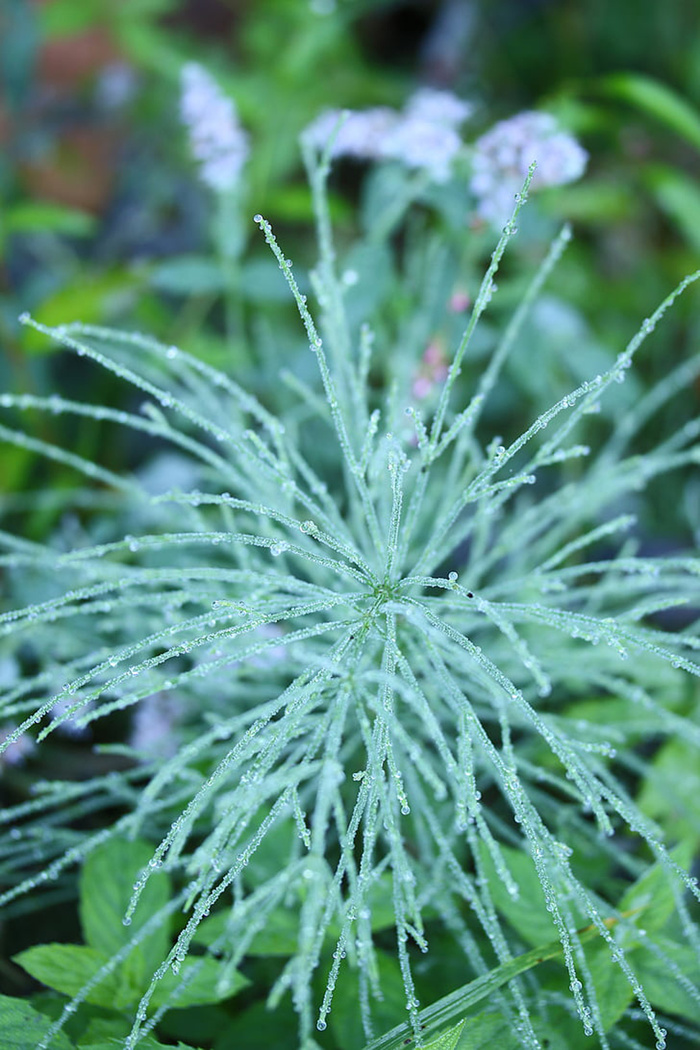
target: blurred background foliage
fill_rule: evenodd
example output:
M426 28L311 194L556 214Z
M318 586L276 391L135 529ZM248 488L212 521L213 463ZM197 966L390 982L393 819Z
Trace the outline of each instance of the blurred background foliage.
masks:
M572 219L576 235L528 329L538 366L521 354L511 366L493 424L518 432L555 397L600 367L627 342L642 320L700 257L700 41L694 0L642 5L636 0L392 0L3 0L0 9L0 387L47 395L59 384L64 393L117 405L125 394L110 378L51 346L16 320L27 309L47 324L78 320L140 328L225 367L274 405L281 367L311 377L311 365L284 284L251 220L245 228L237 291L241 322L234 333L228 325L219 259L226 233L192 162L178 110L180 70L188 60L202 63L234 100L252 142L241 215L262 212L273 224L288 254L302 269L315 261L310 199L298 145L298 133L325 107L400 106L421 83L446 88L475 104L475 113L462 132L468 141L498 120L525 109L546 108L580 139L592 158L585 178L529 206L505 269L512 282L494 299L493 320L505 319L563 218ZM469 220L467 204L433 188L400 234L377 247L358 223L382 197L381 174L343 161L333 174L333 215L340 247L364 279L353 293L356 312L377 314L378 335L399 330L413 310L412 294L425 298L423 317L444 319L412 330L414 363L431 340L448 351L465 319L445 314L445 301L457 291L471 298L496 234ZM625 395L637 398L697 344L698 313L692 295L678 304ZM102 447L96 420L34 417L37 434L120 469L138 464L140 449ZM22 490L41 488L45 479L27 448L3 450L5 507L22 507ZM648 515L660 533L683 530L671 496ZM376 341L386 372L401 367L401 355L387 336ZM71 488L75 475L52 465L52 488ZM698 386L687 390L685 411L697 414ZM35 510L31 533L40 533L52 520ZM437 273L443 283L430 307ZM412 242L425 246L413 257Z

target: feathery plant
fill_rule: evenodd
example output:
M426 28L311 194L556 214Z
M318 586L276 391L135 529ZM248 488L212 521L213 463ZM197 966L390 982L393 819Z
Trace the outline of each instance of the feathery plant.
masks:
M373 332L348 323L327 214L328 153L310 162L321 253L313 281L320 315L317 322L267 221L254 217L288 281L318 367L323 393L298 382L277 416L222 372L145 336L78 324L51 329L25 321L133 386L145 403L134 413L64 399L3 395L3 407L92 417L124 428L189 460L191 487L159 493L6 424L1 436L83 472L92 484L116 492L131 534L66 550L3 534L5 574L43 597L1 615L5 652L23 642L34 655L27 677L3 687L3 719L16 725L1 747L35 732L39 740L66 726L89 728L104 717L169 697L179 710L170 752L154 757L117 744L110 749L131 759L120 772L68 782L41 781L33 798L3 811L3 905L12 909L25 895L49 893L107 842L141 838L153 843L123 917L127 925L152 882L168 872L174 891L85 982L36 1046L42 1050L89 996L158 928L175 923L174 940L135 1008L125 1050L145 1041L205 964L213 954L221 997L279 916L294 916L292 945L270 991L271 1005L291 994L305 1048L332 1038L334 993L352 978L365 1041L379 1048L429 1044L439 1027L470 1019L483 990L516 1046L542 1047L557 1017L569 1017L572 1047L583 1032L603 1047L643 1045L624 1026L645 1018L659 1048L666 1035L642 976L649 963L663 967L696 1010L700 997L684 961L700 952L693 911L700 893L685 869L690 859L636 803L633 795L645 764L639 741L681 736L694 748L700 741L688 684L698 672L696 625L670 634L656 615L676 604L697 601L699 562L693 557L649 558L637 553L625 500L656 476L698 462L698 420L685 423L651 454L629 454L630 440L700 366L687 363L623 416L595 454L575 439L613 385L623 381L639 348L696 272L659 306L609 369L572 390L507 446L485 432L483 411L530 307L569 239L568 228L554 242L465 405L456 402L459 378L530 182L498 242L430 420L411 407L408 383L379 391L370 383ZM433 1005L418 1000L431 941L448 937L463 960L449 980L468 989ZM387 1035L376 1021L387 966L394 958L406 1008ZM654 937L656 913L673 920L673 938ZM634 719L615 717L621 702Z

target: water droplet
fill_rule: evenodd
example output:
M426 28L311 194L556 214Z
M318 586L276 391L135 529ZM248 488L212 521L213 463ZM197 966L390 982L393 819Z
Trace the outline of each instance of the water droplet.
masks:
M253 218L253 221L258 224L261 224L263 221L263 217L260 213L256 213Z

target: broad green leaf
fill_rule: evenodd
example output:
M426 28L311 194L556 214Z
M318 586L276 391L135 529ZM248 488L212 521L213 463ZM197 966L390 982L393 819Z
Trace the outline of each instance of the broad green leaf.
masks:
M497 908L505 917L516 932L529 944L533 946L541 944L551 937L553 930L552 918L546 907L545 897L532 859L524 852L501 845L501 852L508 869L520 891L517 899L511 896L496 869L494 862L485 846L482 842L481 847L481 858L487 877L491 895Z
M104 322L116 318L124 311L125 306L130 305L140 288L141 280L137 275L124 269L118 269L109 273L92 276L86 273L75 275L69 284L54 293L36 306L36 313L43 323L49 326L59 325L65 322L65 318L79 318L82 323ZM47 352L58 348L61 343L50 339L43 333L29 327L24 330L23 345L28 352Z
M251 956L290 956L298 949L298 917L291 908L281 907L275 909L269 914L264 927L258 934L249 949L247 954ZM195 943L211 945L224 933L229 915L228 911L221 911L207 918L198 926L193 939Z
M3 1050L32 1050L46 1034L53 1023L51 1019L38 1012L27 1001L0 995L0 1030ZM47 1050L72 1050L73 1045L64 1032L60 1031L51 1038Z
M92 214L76 209L44 202L27 201L16 205L6 211L4 216L7 232L51 232L73 237L82 237L91 235L96 229L96 219Z
M295 1014L291 1003L288 998L283 1000L275 1010L269 1009L264 1001L257 1001L239 1012L235 1011L222 1028L214 1043L214 1050L299 1050L298 1027L298 1018Z
M620 73L603 78L601 85L605 93L629 102L639 110L653 117L683 137L694 146L700 148L700 114L694 106L667 85L644 75L629 73Z
M456 1050L486 1050L491 1047L496 1047L500 1050L516 1050L519 1045L517 1038L513 1035L512 1024L499 1013L483 1012L465 1019L459 1040L456 1044Z
M358 972L348 967L340 970L334 994L332 1010L328 1017L328 1024L335 1037L337 1044L345 1050L363 1050L366 1044L358 1003L359 999ZM398 961L394 956L378 950L375 955L379 981L383 991L383 1000L372 1003L372 1008L375 1031L391 1026L397 1018L406 1016L406 993ZM412 1033L407 1030L404 1039Z
M94 26L104 23L104 7L100 0L83 0L79 5L72 0L55 0L51 3L39 5L40 19L44 35L48 38L52 38L76 34Z
M426 1050L455 1050L460 1040L460 1038L466 1023L465 1019L455 1026L442 1034L426 1045Z
M660 749L647 769L645 779L637 799L639 807L645 815L662 822L667 835L670 839L700 841L700 768L697 761L697 750L695 745L679 738L673 738Z
M521 955L517 956L442 998L421 1012L420 1018L429 1033L436 1031L468 1013L470 1007L488 997L515 977L546 961L561 958L563 953L560 941L554 941ZM407 1023L403 1023L368 1045L364 1050L399 1050L411 1033ZM598 935L597 928L589 926L579 932L579 939L582 944L595 939ZM607 926L615 926L615 920L607 920Z
M646 995L655 1008L666 1013L678 1015L689 1021L700 1024L700 962L696 953L690 946L672 941L657 934L652 940L696 990L694 995L680 984L677 974L664 958L657 957L649 951L639 951L634 953L634 968Z
M273 261L266 258L254 258L243 264L241 275L241 290L246 299L252 302L278 302L287 304L289 295L288 288L278 265Z
M696 252L700 252L700 190L697 179L666 165L647 166L644 177L660 207L676 225L688 243Z
M199 1050L201 1049L179 1041L174 1049L173 1044L163 1044L151 1037L146 1037L138 1042L138 1046L139 1050ZM80 1050L119 1050L120 1044L112 1040L95 1043L79 1043Z
M357 281L348 288L345 296L349 317L353 320L369 316L380 307L383 302L387 300L393 287L393 266L391 256L386 244L368 243L360 243L349 252L344 261L344 272L357 274Z
M80 881L80 918L86 942L107 957L111 956L131 940L135 931L151 916L167 903L170 897L170 880L163 871L153 871L145 886L130 926L124 927L123 920L137 878L152 857L153 849L147 842L112 839L93 852L85 862ZM166 920L144 941L135 947L125 962L131 985L145 989L153 972L166 956L170 946L169 924Z
M93 978L95 974L108 960L105 955L93 948L79 945L53 943L41 945L29 949L13 957L14 961L40 982L72 998ZM122 973L114 971L98 983L85 997L86 1002L111 1009L121 1009L138 1000L140 991L126 982Z
M658 860L654 865L627 890L619 904L619 911L624 912L634 912L643 909L642 925L649 933L663 928L674 912L675 908L675 900L671 880L675 877L668 873L667 868ZM689 870L695 850L692 841L688 840L671 851L671 858L685 870Z
M161 262L150 271L149 282L151 286L163 292L180 296L199 295L217 295L226 289L226 275L217 261L204 256L184 255L177 258Z
M249 985L250 981L238 972L229 975L224 965L214 959L205 957L187 958L176 975L170 969L156 986L151 1002L154 1007L172 1004L173 1009L220 1002L231 997ZM193 975L181 992L176 995L176 991L190 973Z
M81 1049L85 1046L110 1042L114 1045L117 1040L123 1041L128 1035L132 1026L130 1020L124 1015L119 1016L114 1015L94 1017L89 1020L77 1042L77 1046Z
M634 998L634 993L624 973L612 959L607 945L594 945L590 952L586 953L590 972L594 983L597 1001L603 1027L607 1031L621 1018Z
M247 952L248 956L290 956L298 949L299 919L294 909L286 906L280 906L271 911L262 930L258 933ZM393 927L395 920L395 914L391 894L391 877L383 874L371 887L368 897L368 906L371 911L371 928L374 932ZM225 931L230 912L224 910L213 914L199 924L193 938L195 943L211 946ZM341 928L337 921L329 925L325 939L326 944L337 942Z
M253 889L278 873L282 864L291 856L297 840L296 828L292 819L283 819L277 821L264 838L250 859L244 870L244 879L246 884ZM268 815L270 807L264 806L259 808L253 823L254 827ZM227 802L226 797L222 797L219 801L223 810Z

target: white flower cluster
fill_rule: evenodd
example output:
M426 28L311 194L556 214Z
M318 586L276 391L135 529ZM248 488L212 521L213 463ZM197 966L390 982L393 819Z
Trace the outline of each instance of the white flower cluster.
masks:
M181 71L181 88L180 109L181 117L188 130L192 152L200 166L201 178L209 187L218 192L229 190L236 184L249 154L248 137L239 124L236 108L232 100L223 94L218 85L202 66L197 63L187 63Z
M384 106L361 111L326 110L302 134L305 142L319 149L324 149L335 133L331 151L332 156L349 156L365 160L396 160L413 169L424 169L436 183L445 182L450 176L452 163L463 143L456 128L471 114L471 106L450 92L423 87L410 98L402 113Z
M560 185L573 181L581 176L586 166L588 154L571 135L561 130L553 116L545 113L526 111L497 124L474 143L473 170L470 187L477 200L477 212L483 219L497 226L507 222L513 210L515 196L521 188L532 163L536 162L536 171L530 187L532 191L547 186Z

